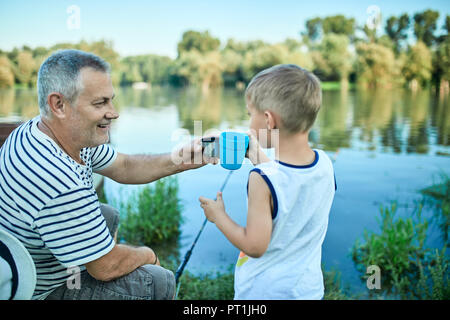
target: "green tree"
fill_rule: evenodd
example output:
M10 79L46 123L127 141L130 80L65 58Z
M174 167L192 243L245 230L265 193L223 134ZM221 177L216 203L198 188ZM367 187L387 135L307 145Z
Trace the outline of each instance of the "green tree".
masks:
M220 53L217 51L208 52L203 54L194 49L183 53L176 61L174 74L179 78L178 82L182 84L202 86L201 87L204 93L212 87L219 87L222 83L222 74L223 68Z
M266 45L252 51L248 51L244 58L243 65L243 72L245 80L249 81L254 75L263 70L278 64L284 64L291 63L307 69L313 69L313 63L310 55L298 49L291 51L288 48L285 43L277 43L279 44Z
M407 31L409 27L410 20L408 14L405 13L398 17L392 16L387 19L385 27L385 31L387 35L393 42L396 53L399 53L401 46L401 42L406 40L408 36Z
M136 57L130 56L132 57L127 57L121 60L120 65L121 63L121 68L120 85L129 85L135 82L143 81L142 80L142 79L139 68L139 64Z
M48 49L42 46L39 46L32 50L32 53L34 58L40 56L44 56L48 55L49 51Z
M286 50L280 46L271 45L269 46L265 46L252 51L247 52L244 59L243 66L244 75L247 82L256 74L261 71L272 66L282 63L282 57L286 54Z
M403 73L405 78L409 83L412 89L419 87L426 86L429 82L431 78L432 70L432 57L430 49L421 41L418 41L417 43L409 48L407 54L407 58L404 65L403 69Z
M307 40L315 41L318 40L321 35L322 29L322 19L318 17L310 19L305 22L306 27L306 31L304 34Z
M289 38L288 38L281 44L285 45L290 52L294 52L302 49L303 44L302 42L295 39Z
M450 15L447 15L446 18L444 28L447 32L447 36L450 32Z
M183 52L187 52L192 50L196 50L201 53L209 52L210 51L214 51L218 49L220 45L220 39L213 37L209 34L209 31L201 32L190 30L183 33L182 38L177 47L179 57Z
M0 57L0 88L12 87L14 84L14 74L12 70L11 63L7 57L3 55L1 56Z
M358 83L367 87L390 87L397 82L401 82L402 78L400 76L401 65L400 60L395 59L395 56L393 50L378 43L369 43L359 42L356 47L356 52L357 58L355 67Z
M348 49L349 43L349 39L346 35L330 33L324 36L321 42L318 46L318 51L315 56L315 63L319 73L332 80L337 79L341 82L341 86L345 89L348 85L348 77L351 71L352 65L350 53Z
M306 31L302 33L303 41L307 44L311 45L311 42L316 42L320 40L321 36L330 33L344 35L350 38L352 41L354 36L356 26L356 22L354 18L347 18L343 15L336 15L323 18L317 17L307 20L305 24L306 28Z
M436 27L437 20L439 16L439 12L428 9L423 12L417 13L414 16L414 33L418 41L423 41L429 48L433 44L436 39L434 34Z
M216 88L222 85L222 76L223 66L220 53L217 51L212 51L203 55L198 66L199 83L201 83L201 87L203 92L207 92L211 88Z
M224 51L228 51L227 50L235 52L243 55L247 50L247 44L243 42L234 40L235 39L232 38L228 39L226 44L224 48Z
M347 18L343 15L336 15L327 17L322 20L322 28L324 34L330 33L339 34L345 35L352 38L355 32L355 26L356 26L354 18Z
M223 73L222 75L225 85L235 84L239 81L243 81L242 68L243 55L238 52L231 49L224 49L221 54L222 58Z
M35 63L33 59L31 51L21 51L17 56L17 64L15 70L15 76L19 83L27 85L33 85L32 81L33 77L33 72L36 72L36 68Z
M450 38L447 37L444 41L440 43L437 49L433 59L434 69L436 76L436 80L442 90L446 88L448 91L450 79Z
M170 57L165 56L153 55L149 55L148 60L148 65L149 65L148 69L145 69L149 71L148 79L149 83L162 84L168 83L169 79L170 72L173 61Z
M169 57L154 55L147 55L131 56L123 58L120 62L121 69L120 80L120 85L128 85L134 82L138 82L142 81L151 84L161 84L168 83L171 70L170 69L172 65L172 61Z

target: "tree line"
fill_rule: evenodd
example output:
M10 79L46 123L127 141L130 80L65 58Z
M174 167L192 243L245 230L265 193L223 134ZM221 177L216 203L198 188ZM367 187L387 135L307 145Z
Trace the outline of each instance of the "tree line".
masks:
M381 87L408 86L414 88L433 86L448 91L450 76L450 40L448 36L450 28L450 16L447 15L443 26L438 26L439 12L429 9L410 16L406 14L390 17L385 21L382 34L375 28L370 28L366 25L359 26L354 18L339 15L309 18L305 23L305 31L300 33L298 39L289 38L279 43L268 43L261 40L255 40L246 42L229 39L223 44L208 31L189 30L184 32L177 46L177 55L175 59L153 54L122 57L114 50L112 42L102 40L90 43L83 41L77 44L63 43L48 48L42 47L32 48L24 46L20 49L16 48L8 52L0 50L0 87L10 87L15 85L34 86L36 82L37 71L43 60L55 50L66 48L74 48L92 52L101 56L112 65L112 78L115 85L125 86L137 82L144 82L154 85L170 84L180 86L194 85L206 90L213 87L234 86L241 88L258 72L268 67L282 63L293 63L312 71L323 81L339 81L344 88L351 82L366 87Z

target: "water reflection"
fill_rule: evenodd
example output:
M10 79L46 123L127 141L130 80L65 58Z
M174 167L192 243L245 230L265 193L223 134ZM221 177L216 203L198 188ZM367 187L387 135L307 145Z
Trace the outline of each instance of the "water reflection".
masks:
M449 100L447 96L435 96L431 91L423 90L415 93L405 90L369 90L341 91L323 91L323 105L310 137L313 144L327 150L333 151L339 148L350 148L358 150L369 150L377 152L410 153L426 153L445 152L450 143L450 123ZM247 117L243 92L232 89L213 89L206 95L202 95L200 89L192 88L154 87L149 90L135 90L131 88L117 88L114 102L119 112L123 111L130 107L135 107L157 111L169 107L176 107L178 127L187 129L193 134L195 120L202 120L203 131L213 128L222 129L246 125ZM29 119L38 114L36 89L0 89L0 118L18 116L25 120Z
M33 117L39 113L38 109L37 98L37 94L36 90L28 89L2 89L0 92L0 118L5 117L19 117L25 120Z
M350 147L350 142L352 134L351 127L348 120L352 118L352 109L353 101L349 101L348 92L332 91L326 91L323 95L323 100L320 113L311 133L312 142L317 143L319 147L328 150L334 151L342 147ZM319 138L314 138L316 131Z
M438 97L440 98L434 100L432 106L432 111L433 115L431 121L432 126L440 129L437 132L437 144L447 145L446 146L450 145L450 118L449 101L449 97L446 95L442 95Z

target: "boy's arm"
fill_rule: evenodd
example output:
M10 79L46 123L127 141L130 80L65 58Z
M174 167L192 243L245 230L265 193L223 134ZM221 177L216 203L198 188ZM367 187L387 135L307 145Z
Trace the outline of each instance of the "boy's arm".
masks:
M271 206L271 193L266 183L258 173L252 172L249 178L248 205L248 214L246 227L242 227L233 221L224 210L222 197L220 193L218 194L217 201L206 199L201 197L202 206L209 221L215 223L216 225L232 244L249 256L256 258L262 256L267 249L271 238L272 229Z

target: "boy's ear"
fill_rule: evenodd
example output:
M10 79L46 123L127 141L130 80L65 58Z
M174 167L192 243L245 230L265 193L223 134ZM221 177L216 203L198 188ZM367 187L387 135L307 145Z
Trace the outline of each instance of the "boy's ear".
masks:
M47 100L48 105L52 114L57 118L65 118L66 104L63 97L60 93L54 92L53 92L48 95Z
M277 129L277 119L274 113L268 110L267 109L264 113L267 127L268 130Z

